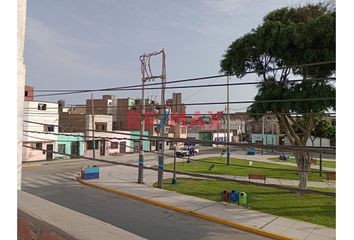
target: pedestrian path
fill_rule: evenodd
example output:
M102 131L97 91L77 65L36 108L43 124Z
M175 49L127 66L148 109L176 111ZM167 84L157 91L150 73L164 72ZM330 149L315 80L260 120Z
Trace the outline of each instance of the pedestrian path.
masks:
M124 166L110 166L100 168L100 179L89 180L88 182L97 186L106 187L137 196L141 198L157 201L163 204L167 204L176 208L181 208L199 214L203 214L229 222L236 224L241 224L256 229L274 233L289 237L294 239L309 240L314 240L319 239L326 240L335 239L335 229L330 228L297 220L290 219L248 209L231 204L223 203L199 198L161 189L154 188L150 185L157 180L157 172L152 170L144 170L144 184L137 184L137 169ZM172 173L165 173L163 177L168 178L172 177Z
M21 187L22 189L31 188L39 188L47 186L58 185L62 185L67 184L65 183L71 184L73 180L74 180L79 176L80 170L79 168L77 171L68 171L61 173L52 174L37 176L26 177L22 176Z
M231 152L231 158L235 158L239 159L255 161L268 163L282 165L288 166L292 166L297 167L296 163L294 163L283 161L276 161L270 160L267 158L278 157L280 156L276 155L262 155L258 154L254 155L249 155L241 154L238 152ZM220 154L202 154L204 155L194 156L190 158L192 159L198 159L212 157L220 157ZM336 171L336 169L335 168L323 167L323 170L328 171ZM319 165L313 165L312 164L311 169L319 169Z

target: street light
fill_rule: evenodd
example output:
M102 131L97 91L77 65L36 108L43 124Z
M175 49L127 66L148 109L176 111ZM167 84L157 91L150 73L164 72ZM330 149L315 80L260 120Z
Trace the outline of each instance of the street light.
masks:
M174 186L177 182L176 177L176 150L177 144L175 143L173 144L174 150L174 158L173 173L172 183Z

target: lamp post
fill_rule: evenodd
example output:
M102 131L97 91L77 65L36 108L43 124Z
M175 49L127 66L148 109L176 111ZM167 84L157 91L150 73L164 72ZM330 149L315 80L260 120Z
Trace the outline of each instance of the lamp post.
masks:
M172 183L174 186L177 182L176 177L176 149L177 145L175 142L173 146L174 148L174 158L173 173Z

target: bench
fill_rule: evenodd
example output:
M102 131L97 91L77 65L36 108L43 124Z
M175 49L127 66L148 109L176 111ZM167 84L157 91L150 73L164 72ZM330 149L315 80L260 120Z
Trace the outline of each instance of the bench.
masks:
M248 175L249 181L252 179L260 180L264 180L264 183L266 183L266 175L256 174L250 174Z
M326 177L327 181L331 180L335 180L336 178L336 172L326 172Z

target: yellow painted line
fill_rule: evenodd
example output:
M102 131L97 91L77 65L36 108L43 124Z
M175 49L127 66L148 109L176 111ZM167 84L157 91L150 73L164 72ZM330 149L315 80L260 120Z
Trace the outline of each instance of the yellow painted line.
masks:
M129 198L139 201L147 203L182 213L200 218L218 223L234 228L243 230L249 232L267 237L274 239L281 240L292 240L292 238L260 229L245 225L237 223L232 222L227 220L200 213L190 210L178 207L173 206L168 204L145 198L124 192L108 187L100 185L87 182L78 178L79 182L85 185L105 191L109 192Z
M43 165L41 164L22 164L22 168L33 167L38 167Z

